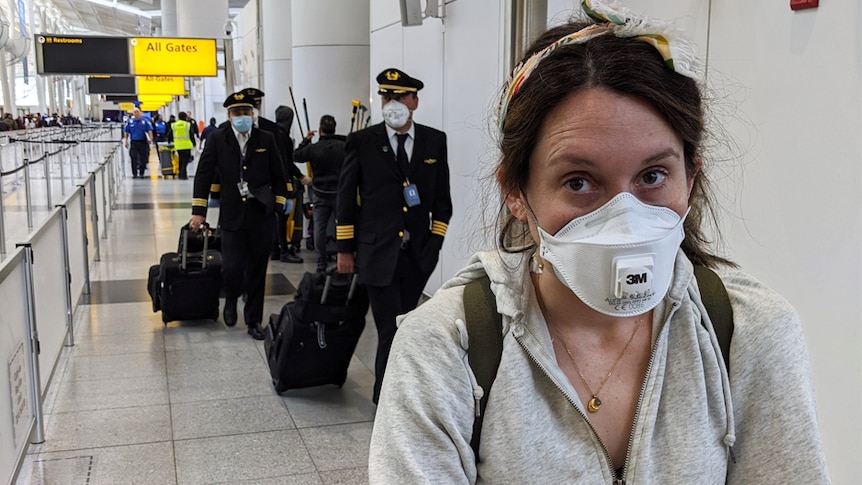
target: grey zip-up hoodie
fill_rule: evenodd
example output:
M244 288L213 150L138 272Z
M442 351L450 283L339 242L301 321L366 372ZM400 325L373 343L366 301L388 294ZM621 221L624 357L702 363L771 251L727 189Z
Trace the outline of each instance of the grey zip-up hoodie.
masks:
M402 319L392 348L372 436L369 463L370 484L561 484L829 484L816 419L810 365L798 316L786 300L741 271L726 268L719 271L732 302L735 324L730 354L730 375L725 368L712 325L703 307L691 264L680 250L668 295L654 312L652 354L639 401L622 480L617 482L604 445L591 427L578 395L556 362L550 337L528 274L529 255L480 252L432 298ZM483 395L467 362L468 343L462 299L463 285L487 273L504 326L503 355L485 410L478 465L470 444L477 400Z

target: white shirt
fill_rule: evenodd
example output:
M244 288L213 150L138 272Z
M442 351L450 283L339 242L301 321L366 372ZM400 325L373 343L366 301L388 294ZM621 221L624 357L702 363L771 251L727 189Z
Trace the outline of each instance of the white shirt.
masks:
M411 123L410 127L406 133L408 136L404 142L404 148L407 154L408 162L412 159L412 153L415 135L415 123ZM387 125L384 124L389 140L390 145L397 159L397 151L398 143L396 135L401 134Z
M235 135L241 150L241 153L244 157L246 152L246 147L251 131L244 133L238 131L231 125L232 130Z

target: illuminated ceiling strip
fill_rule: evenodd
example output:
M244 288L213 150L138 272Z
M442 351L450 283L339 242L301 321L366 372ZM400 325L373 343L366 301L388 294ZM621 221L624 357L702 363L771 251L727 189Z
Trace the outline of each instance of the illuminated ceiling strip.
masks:
M117 0L83 0L90 3L123 11L132 14L151 19L154 16L161 16L160 12L156 15L147 11L141 10L135 7L117 2Z

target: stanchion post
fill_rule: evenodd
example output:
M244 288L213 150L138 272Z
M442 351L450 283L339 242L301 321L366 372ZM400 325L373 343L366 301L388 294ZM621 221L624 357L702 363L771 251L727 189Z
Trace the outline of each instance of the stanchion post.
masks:
M106 187L105 176L105 165L102 165L99 170L101 174L100 178L102 187L102 203L103 213L105 216L106 225L105 230L102 235L102 239L107 239L107 224L111 222L111 213L108 209L108 196Z
M43 172L45 176L46 182L47 209L47 210L51 210L53 206L52 201L52 187L50 175L50 162L51 158L48 152L43 152Z
M5 223L4 216L5 218L4 195L2 189L2 175L0 175L0 254L5 255L6 253L6 244ZM0 150L0 171L2 171L2 150Z
M87 191L85 183L78 186L82 192L81 203L80 217L83 230L82 233L83 244L82 245L83 249L84 267L84 278L85 284L83 293L90 296L90 285L89 262L88 241L86 227L86 197Z
M94 236L94 248L95 254L94 261L100 261L100 239L98 221L99 221L98 210L98 205L96 193L96 187L95 176L91 171L91 177L89 178L90 186L91 220Z
M62 240L62 244L65 273L67 277L64 287L65 293L67 330L65 346L75 346L74 335L74 330L71 282L71 266L69 250L68 217L67 207L63 205L56 206L61 209L61 215L60 219L61 223Z
M25 198L27 217L28 229L33 229L33 214L31 196L31 191L30 168L29 159L24 158L24 163L25 191Z
M39 444L45 442L41 390L41 382L39 366L40 343L39 342L35 308L35 291L33 271L33 253L31 243L17 244L24 248L25 262L25 287L27 303L30 357L34 383L32 398L34 405L35 426L30 439L30 444Z

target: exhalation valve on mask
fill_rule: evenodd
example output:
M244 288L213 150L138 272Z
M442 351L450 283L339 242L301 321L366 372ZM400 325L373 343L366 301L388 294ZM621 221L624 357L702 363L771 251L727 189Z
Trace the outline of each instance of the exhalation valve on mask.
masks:
M638 315L653 309L666 294L669 287L678 250L684 237L683 222L685 218L668 208L643 204L631 193L621 193L595 211L572 220L553 236L537 225L540 238L539 251L542 258L552 266L557 277L575 293L582 301L593 309L604 314L621 317Z

